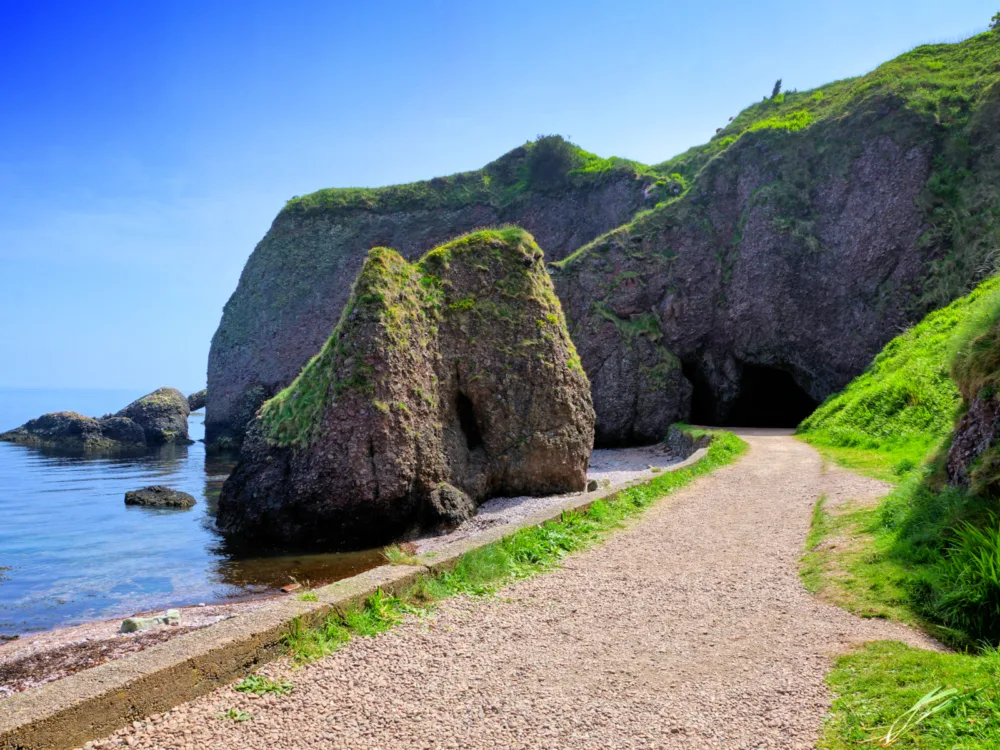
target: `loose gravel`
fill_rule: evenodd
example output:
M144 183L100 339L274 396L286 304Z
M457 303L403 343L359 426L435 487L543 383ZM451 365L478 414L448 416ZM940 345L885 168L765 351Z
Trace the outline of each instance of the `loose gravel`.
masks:
M482 504L474 517L445 534L415 540L416 548L421 553L430 552L460 539L474 537L497 525L519 521L548 508L558 505L572 495L565 494L538 497L526 496L493 498ZM664 443L649 446L609 449L596 449L592 453L587 474L588 481L597 481L600 487L624 484L635 480L650 479L671 465L678 463L681 459L670 454Z
M276 662L263 671L296 684L292 696L255 698L226 688L135 725L91 747L198 748L536 748L812 748L831 697L823 680L833 654L870 639L897 639L919 647L938 648L932 640L895 623L859 619L806 593L796 572L814 503L820 495L872 497L885 491L881 484L843 471L824 471L818 454L784 432L740 431L752 448L741 460L681 490L599 546L569 558L561 569L511 585L492 598L448 600L431 617L415 618L376 638L357 638L339 652L303 669ZM230 706L250 712L254 720L239 723L217 717Z

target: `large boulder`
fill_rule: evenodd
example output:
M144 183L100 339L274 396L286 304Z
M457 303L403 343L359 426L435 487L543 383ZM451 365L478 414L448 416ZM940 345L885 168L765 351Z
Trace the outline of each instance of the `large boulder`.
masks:
M97 419L69 411L44 414L13 430L0 434L0 440L29 446L73 452L93 453L142 451L146 449L146 440L143 428L128 418L112 417Z
M537 495L583 490L593 439L594 418L588 383L566 329L561 309L532 236L517 227L475 233L438 248L411 265L392 249L371 250L334 334L289 387L263 405L243 444L238 465L221 490L217 523L227 533L258 540L336 547L382 544L417 530L461 522L483 499L497 495Z
M190 411L187 398L175 388L163 387L133 402L119 412L114 416L127 418L140 425L145 433L146 442L150 445L173 443L187 444L193 442L189 439L187 422Z

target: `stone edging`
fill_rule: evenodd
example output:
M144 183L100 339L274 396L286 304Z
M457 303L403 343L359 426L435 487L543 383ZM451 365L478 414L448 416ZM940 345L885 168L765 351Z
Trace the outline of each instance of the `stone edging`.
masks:
M564 511L583 511L601 499L651 480L641 479L577 495L533 515L448 544L435 551L418 555L419 565L385 565L314 590L319 601L305 602L293 598L282 599L122 658L0 700L0 750L62 750L77 747L94 738L105 736L138 719L159 713L232 682L282 655L282 641L293 620L299 617L308 625L320 623L332 610L343 611L364 601L379 588L392 594L404 590L422 575L449 571L465 553L497 541L527 527L535 526L560 517ZM677 471L701 460L708 452L703 446L681 462L665 468L665 472Z

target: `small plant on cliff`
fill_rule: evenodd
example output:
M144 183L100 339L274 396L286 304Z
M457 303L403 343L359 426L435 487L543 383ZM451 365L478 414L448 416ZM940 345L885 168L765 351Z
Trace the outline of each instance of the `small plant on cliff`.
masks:
M989 28L996 33L1000 33L1000 12L999 12L993 16L990 23Z

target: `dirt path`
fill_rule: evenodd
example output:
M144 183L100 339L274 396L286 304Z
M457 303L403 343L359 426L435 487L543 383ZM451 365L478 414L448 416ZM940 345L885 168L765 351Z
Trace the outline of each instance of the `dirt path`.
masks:
M889 622L861 620L809 596L798 581L797 566L813 505L820 494L860 498L885 491L879 483L838 470L824 471L815 451L781 432L742 431L752 449L741 461L699 481L649 511L639 522L596 548L570 558L564 568L509 587L494 599L446 601L432 618L411 621L376 639L358 639L339 653L300 670L272 664L267 672L290 679L298 688L290 697L254 699L224 689L114 737L113 742L155 748L524 748L812 748L830 699L823 681L831 654L868 639L896 639L931 648L932 641ZM228 706L250 710L255 720L238 724L215 716Z

